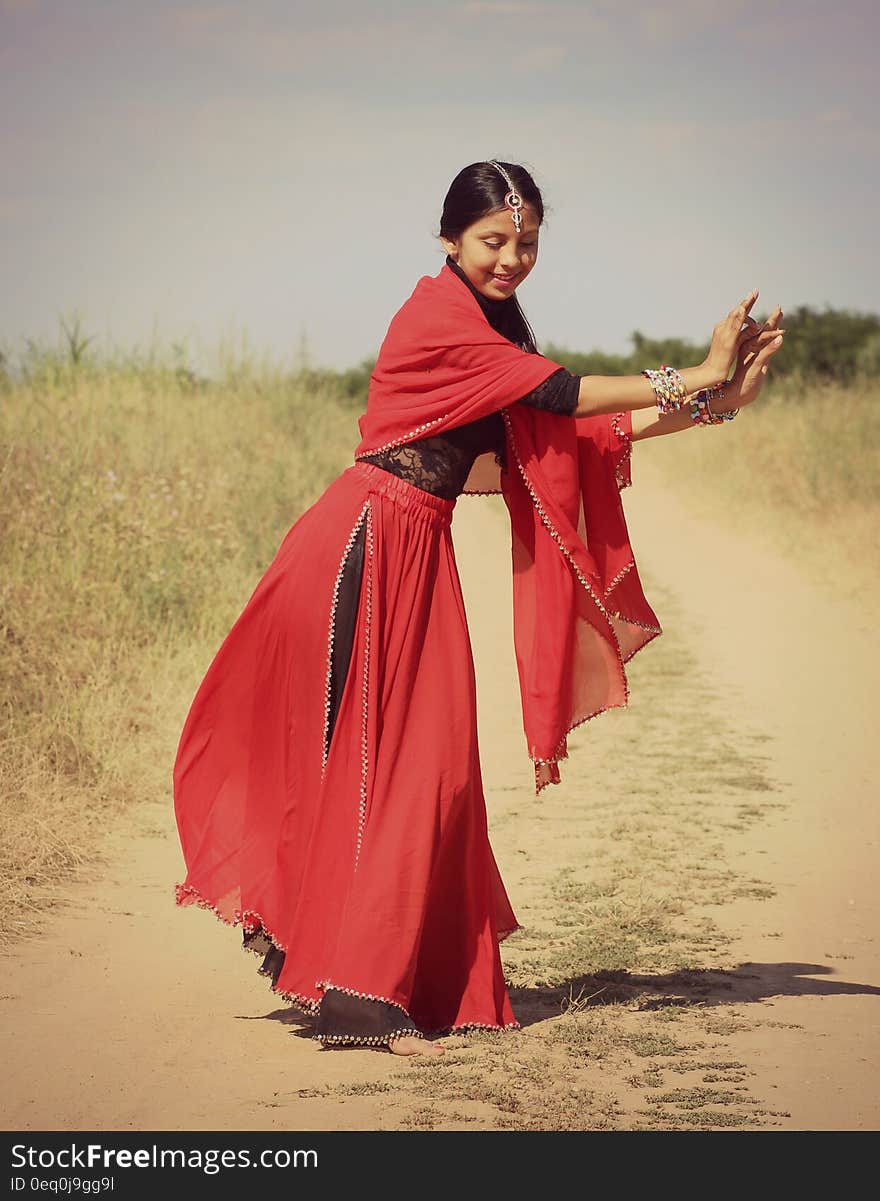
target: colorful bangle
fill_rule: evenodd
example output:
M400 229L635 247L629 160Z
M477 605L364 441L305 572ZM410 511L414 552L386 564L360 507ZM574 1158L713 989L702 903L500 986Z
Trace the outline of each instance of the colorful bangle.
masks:
M657 408L661 414L671 412L675 407L673 395L668 378L665 372L646 369L641 373L649 379L655 395Z
M687 390L681 375L673 368L661 363L660 371L655 371L647 369L640 372L649 379L655 394L658 411L662 414L674 411L680 408L687 398Z
M681 375L677 370L665 364L661 364L661 370L665 372L672 386L675 396L674 408L678 409L686 402L688 395L687 388Z
M731 421L735 418L739 411L738 407L731 410L722 410L718 412L713 411L710 404L713 397L709 395L706 400L706 407L708 411L713 419L714 423L722 423L726 421ZM724 398L723 385L717 385L717 396L713 398L721 402Z
M739 411L739 408L727 411L712 411L711 401L722 402L724 396L723 385L717 385L699 391L692 396L690 404L690 418L697 425L714 425L733 420Z

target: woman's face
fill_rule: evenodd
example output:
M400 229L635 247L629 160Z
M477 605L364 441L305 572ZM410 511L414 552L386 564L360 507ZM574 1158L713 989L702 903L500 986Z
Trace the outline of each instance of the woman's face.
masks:
M531 205L522 206L522 229L517 235L511 211L503 208L473 223L455 240L440 238L443 246L479 292L490 299L504 299L511 296L535 265L538 251L539 225L537 214Z

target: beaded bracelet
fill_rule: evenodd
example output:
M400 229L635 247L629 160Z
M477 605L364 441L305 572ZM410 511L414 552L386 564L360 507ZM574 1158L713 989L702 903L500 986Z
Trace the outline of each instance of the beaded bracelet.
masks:
M679 406L677 395L673 388L673 382L664 368L659 371L643 370L642 374L648 378L654 391L658 411L662 414L670 412Z
M692 396L690 404L690 418L697 425L714 425L733 420L739 411L738 407L734 410L714 412L711 407L711 401L722 401L724 396L722 385L716 385L699 391Z
M687 390L681 375L673 368L662 363L659 371L643 370L641 374L645 375L650 381L656 397L658 411L663 414L679 409L687 398Z
M676 401L673 408L679 408L687 401L688 391L683 379L679 372L670 366L661 363L661 370L664 371L672 383L676 396Z

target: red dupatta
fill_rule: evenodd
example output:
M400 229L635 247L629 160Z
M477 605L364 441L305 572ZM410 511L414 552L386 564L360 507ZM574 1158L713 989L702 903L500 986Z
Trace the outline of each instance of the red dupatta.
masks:
M561 366L541 355L524 352L492 328L473 294L446 264L436 277L423 277L392 320L372 374L366 410L359 420L361 439L354 458L473 421L500 409L506 431L507 469L502 472L491 452L478 456L464 486L464 494L502 493L510 514L512 543L514 643L528 753L534 763L536 791L560 780L558 761L567 757L567 733L590 718L629 701L624 664L662 630L644 595L628 538L620 491L630 484L631 417L629 412L573 419L516 403Z

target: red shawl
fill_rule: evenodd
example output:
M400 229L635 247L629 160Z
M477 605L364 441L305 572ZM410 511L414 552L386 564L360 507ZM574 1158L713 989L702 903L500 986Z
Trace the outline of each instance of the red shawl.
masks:
M390 324L373 373L354 458L473 421L499 409L505 424L508 468L502 472L491 452L478 456L464 487L465 494L502 493L511 517L514 640L528 753L535 764L536 792L560 779L558 761L567 757L567 733L596 714L628 703L628 689L624 663L662 630L644 595L628 538L619 490L630 484L631 413L570 418L516 403L561 366L541 355L524 352L492 328L473 294L446 264L436 277L423 277Z

